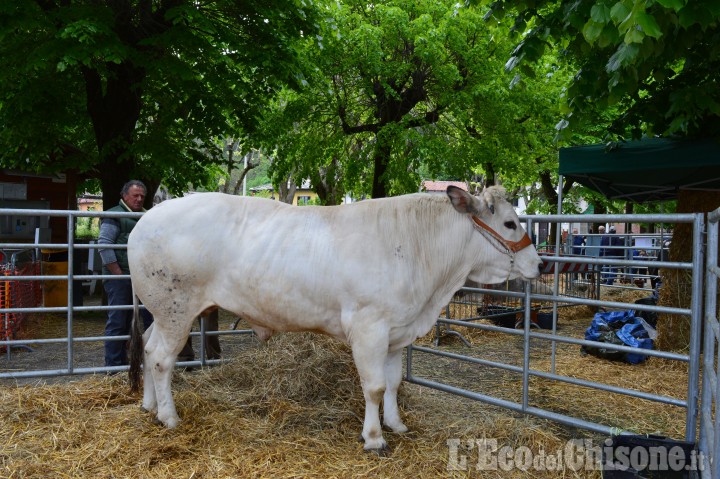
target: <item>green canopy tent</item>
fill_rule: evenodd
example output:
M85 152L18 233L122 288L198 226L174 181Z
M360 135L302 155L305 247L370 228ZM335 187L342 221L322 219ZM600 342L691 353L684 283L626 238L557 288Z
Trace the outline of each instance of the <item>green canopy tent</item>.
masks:
M601 193L609 199L618 199L640 203L675 199L680 189L711 191L720 191L720 143L709 140L697 141L652 138L615 144L609 147L605 145L593 145L561 148L559 156L559 174L563 175L566 181L574 181Z

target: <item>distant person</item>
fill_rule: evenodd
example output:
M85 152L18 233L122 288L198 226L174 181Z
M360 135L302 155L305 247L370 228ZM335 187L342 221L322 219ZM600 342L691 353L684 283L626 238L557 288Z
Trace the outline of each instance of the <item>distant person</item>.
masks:
M622 238L617 236L615 227L611 226L608 233L602 236L601 241L601 256L613 260L624 258L624 252L622 248ZM613 285L617 274L618 267L611 264L603 267L605 271L602 277L602 282L607 285ZM604 228L602 225L599 229L601 234L604 233Z
M577 229L572 229L572 245L571 254L578 256L583 256L586 237L579 234ZM572 273L573 279L578 280L580 277L580 273Z
M572 255L582 255L584 251L583 252L586 241L586 237L578 234L578 230L573 228L572 233Z

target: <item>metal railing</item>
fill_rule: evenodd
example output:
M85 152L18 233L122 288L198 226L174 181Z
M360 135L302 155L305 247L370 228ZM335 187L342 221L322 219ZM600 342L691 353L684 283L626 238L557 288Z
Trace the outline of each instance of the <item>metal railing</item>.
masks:
M703 286L703 260L704 220L702 214L657 215L535 215L522 218L527 224L527 229L531 230L534 221L562 223L572 222L601 223L610 221L621 223L656 223L669 224L690 223L693 229L693 261L688 262L569 256L554 253L543 256L544 260L559 265L570 262L591 265L592 271L599 271L603 267L632 268L645 267L686 270L692 275L691 307L673 307L626 303L587 297L573 297L560 293L560 268L556 266L552 294L531 293L531 285L527 284L524 292L502 292L505 296L514 298L522 303L521 322L522 329L511 329L475 321L478 317L455 319L439 318L438 323L446 328L470 328L478 330L501 332L511 336L521 337L523 341L522 365L513 365L494 360L483 359L446 351L441 348L412 345L408 347L405 379L410 382L470 398L519 412L547 418L570 426L583 428L609 436L615 432L613 425L588 421L542 408L530 406L529 378L541 378L605 392L616 393L685 408L685 441L695 442L697 433L700 350L700 332ZM559 334L557 330L557 308L564 305L586 305L594 308L629 309L690 317L690 342L688 354L633 348L628 346L597 342ZM603 347L610 350L634 353L688 363L687 391L685 397L673 397L556 374L557 344L568 344L593 347ZM418 377L413 370L413 357L419 353L482 365L522 375L522 397L520 401L512 401L457 387L438 381ZM532 368L530 358L530 340L539 340L547 344L550 351L551 363L549 372ZM552 304L553 317L551 329L543 332L531 329L533 303ZM499 292L486 289L472 289L468 293L495 294Z
M17 379L114 372L127 370L128 366L106 366L78 367L76 363L75 346L82 343L113 341L125 341L129 339L128 335L107 337L102 335L76 337L74 329L78 315L92 312L103 313L113 310L132 310L133 305L110 305L75 306L75 286L84 281L95 281L109 279L130 279L129 275L82 274L75 270L76 260L75 255L86 251L91 254L102 246L96 244L80 244L75 241L75 220L82 217L103 218L140 217L142 213L16 209L0 209L0 215L21 215L59 217L66 217L68 234L66 243L3 243L0 247L6 251L22 250L33 251L37 261L42 250L67 251L67 274L53 275L32 273L16 274L11 277L12 282L27 282L45 285L50 281L64 282L67 286L67 297L66 306L44 306L40 304L32 307L8 307L4 303L0 309L0 320L7 322L9 318L16 315L43 314L65 314L67 322L66 336L53 338L26 338L16 339L7 334L0 338L0 351L4 351L6 364L12 360L12 349L43 345L66 344L66 356L65 367L50 369L16 370L4 370L2 360L0 358L0 379L12 378ZM223 362L223 359L206 359L204 352L205 335L241 335L252 334L252 330L237 330L207 331L202 317L199 331L190 333L192 337L201 337L199 360L178 362L176 366L181 367L203 366ZM126 249L125 245L102 245L103 248Z
M514 365L495 360L478 358L443 350L439 347L408 346L405 379L410 382L485 402L515 411L543 417L568 425L606 434L614 433L612 425L597 423L530 405L529 378L540 378L611 393L615 393L685 408L685 441L696 441L699 410L700 335L704 273L703 243L705 222L702 214L670 215L569 215L530 216L522 218L530 229L534 221L561 222L601 222L610 221L636 223L691 224L693 229L693 257L691 262L599 258L570 256L556 253L544 256L544 261L556 264L552 272L551 291L533 292L528 284L522 292L475 288L466 291L490 296L500 294L521 304L522 329L511 329L465 319L439 318L438 324L448 328L469 328L499 332L523 339L522 364ZM561 288L562 265L570 262L588 265L588 271L598 272L603 265L629 268L644 267L685 270L692 275L691 307L672 307L635 304L629 305L635 310L686 316L690 318L691 332L688 354L634 348L590 341L557 333L558 306L584 305L599 308L628 308L628 303L601 300L593 295L573 296ZM113 309L131 309L132 305L110 306L77 306L73 304L75 282L119 278L111 275L83 274L75 269L74 255L86 250L90 253L100 246L94 244L75 244L74 225L77 217L102 217L139 216L139 214L96 212L32 210L0 210L0 214L23 214L66 217L68 224L68 242L39 244L7 243L2 247L22 249L67 249L68 271L66 275L25 274L11 277L13 281L67 281L67 306L51 307L0 307L0 319L10 314L55 313L66 314L68 334L64 337L36 339L0 338L0 348L4 347L9 359L13 347L46 344L64 344L67 350L65 367L52 369L18 370L3 370L0 358L0 378L20 378L86 374L125 370L126 366L106 367L78 367L75 363L74 346L89 342L102 342L110 339L103 336L75 337L73 326L79 314L91 312L106 312ZM555 367L556 347L561 344L596 346L682 362L688 364L687 391L686 397L674 397L557 374ZM710 217L711 227L708 233L708 258L706 300L708 307L706 317L705 354L700 436L700 449L710 457L714 471L711 477L718 478L716 461L720 426L711 406L720 392L714 360L719 333L714 294L720 270L717 265L717 224L720 213L714 212ZM417 354L428 354L449 359L493 367L522 376L521 401L512 401L416 376L413 367L413 357ZM549 372L531 367L530 340L548 344L552 362ZM552 311L552 328L547 330L531 329L533 305L538 303ZM209 332L201 322L200 332L194 332L192 336L249 334L250 330ZM205 341L200 341L200 360L177 364L181 366L196 366L216 363L222 360L206 360L202 350ZM113 340L127 340L128 336L117 336Z
M718 359L720 355L720 323L718 319L717 298L718 278L720 274L718 259L720 212L720 208L708 214L707 249L705 297L703 364L702 371L703 375L701 396L700 431L698 448L703 462L703 478L720 478L720 383L718 375Z

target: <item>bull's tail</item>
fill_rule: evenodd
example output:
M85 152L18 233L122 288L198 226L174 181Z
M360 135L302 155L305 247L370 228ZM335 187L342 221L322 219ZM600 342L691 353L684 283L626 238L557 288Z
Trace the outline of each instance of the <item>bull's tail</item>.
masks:
M130 363L129 372L129 379L131 392L135 392L139 391L141 375L141 366L143 358L143 352L144 348L143 341L143 334L141 330L141 322L139 300L133 291L133 315L129 348L129 359Z

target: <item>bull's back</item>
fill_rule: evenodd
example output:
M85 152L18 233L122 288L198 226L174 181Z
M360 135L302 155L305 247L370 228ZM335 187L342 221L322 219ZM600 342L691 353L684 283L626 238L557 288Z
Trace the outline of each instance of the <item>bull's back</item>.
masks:
M232 251L242 248L240 235L236 233L246 226L252 228L253 217L261 217L274 205L261 202L257 206L251 199L212 193L204 193L167 201L149 210L140 220L130 235L128 242L128 252L131 275L138 294L144 302L143 291L163 288L170 293L170 287L187 289L210 281L215 273L231 267L235 256Z
M334 208L293 207L275 201L210 193L204 193L165 202L152 209L142 217L131 234L128 245L131 274L136 292L145 305L155 314L165 312L169 317L180 311L180 305L187 306L189 313L196 314L207 306L216 305L247 318L257 318L259 322L269 321L282 322L297 308L323 315L334 308L323 295L311 294L320 290L328 293L326 281L337 277L329 272L335 268L339 253L331 226Z
M228 201L222 197L208 194L208 198L200 198L203 194L166 201L148 211L139 221L131 233L128 242L128 253L131 264L131 271L133 266L137 269L160 253L165 261L172 257L181 256L187 261L192 261L192 248L198 248L202 236L211 236L216 229L220 227L221 217L212 215L212 210L226 210Z
M180 310L178 303L187 306L187 313L195 315L208 306L217 305L257 324L277 330L322 330L339 337L336 323L343 310L369 308L375 312L402 321L403 315L414 316L437 286L427 279L419 281L423 252L416 250L416 233L397 226L410 216L407 203L416 199L372 200L350 205L331 207L295 207L269 200L205 193L165 202L146 213L131 234L128 248L134 288L141 300L154 314L165 312L167 317L174 317Z

